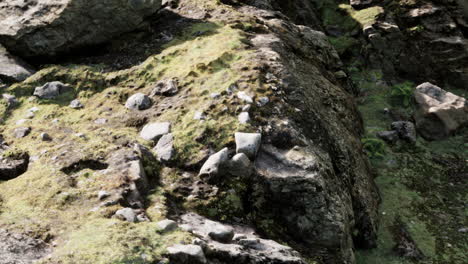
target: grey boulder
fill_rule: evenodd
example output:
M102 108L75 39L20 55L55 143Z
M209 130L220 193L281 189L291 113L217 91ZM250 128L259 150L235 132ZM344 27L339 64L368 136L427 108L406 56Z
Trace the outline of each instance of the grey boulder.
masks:
M127 100L127 101L125 105L127 107L125 108L136 110L145 110L151 107L152 103L150 98L146 95L142 93L138 93L133 95Z
M134 223L135 222L137 222L137 215L132 208L125 208L118 210L115 214L116 217L122 220Z
M0 80L7 82L19 82L23 81L34 73L34 71L31 66L28 65L17 57L13 56L0 44Z
M416 123L416 127L419 133L425 138L429 140L436 140L446 138L468 123L468 105L465 98L458 96L430 83L424 83L416 87L414 96L417 105L417 109L414 116Z
M161 7L161 0L56 0L52 1L46 0L11 0L0 2L0 42L11 51L22 56L35 56L52 55L89 45L103 43L125 32L131 31L140 26L144 18L155 13Z
M415 127L413 123L408 121L396 121L398 122L393 122L391 125L392 130L395 130L398 134L399 138L406 141L411 143L415 143L416 141L416 131Z
M178 86L176 81L172 79L168 79L166 80L162 80L157 83L153 89L150 95L153 96L159 95L168 96L172 96L178 93Z
M252 162L250 160L244 153L237 153L230 161L229 168L230 168L229 172L233 175L237 176L246 177L250 176L252 174L253 170Z
M158 228L163 232L169 232L174 230L177 229L178 226L176 222L172 220L166 219L158 222L157 223Z
M186 245L178 244L167 248L168 253L171 263L178 264L203 264L207 263L207 261L202 248L198 245Z
M79 109L84 108L84 106L78 99L74 99L76 100L71 101L69 107L73 109Z
M162 136L155 147L154 150L156 153L157 159L162 162L168 162L173 159L174 152L173 141L174 139L172 133L170 133Z
M58 81L53 81L55 82L49 82L40 87L36 87L34 91L33 95L38 97L42 99L51 99L55 98L64 93L72 89L70 87Z
M146 140L151 141L155 141L162 137L164 135L170 133L171 129L171 123L169 122L158 122L154 123L151 123L144 126L140 133L140 137Z
M236 152L238 153L242 153L246 154L249 158L253 160L256 156L261 144L261 138L262 138L260 133L245 133L237 132L236 134L235 132Z
M17 138L23 138L30 134L31 130L31 128L29 127L18 127L20 128L16 128L13 133L16 139Z
M220 151L210 156L204 164L200 170L199 175L203 178L207 178L209 179L218 176L222 170L222 168L226 165L229 158L229 152L228 148L225 148Z

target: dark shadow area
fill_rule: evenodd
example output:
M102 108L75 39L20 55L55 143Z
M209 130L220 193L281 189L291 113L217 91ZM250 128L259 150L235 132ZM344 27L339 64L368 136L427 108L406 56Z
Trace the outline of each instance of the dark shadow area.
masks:
M108 168L108 164L102 162L98 160L80 160L77 162L73 163L68 166L61 169L61 171L68 175L85 169L98 170L103 170Z

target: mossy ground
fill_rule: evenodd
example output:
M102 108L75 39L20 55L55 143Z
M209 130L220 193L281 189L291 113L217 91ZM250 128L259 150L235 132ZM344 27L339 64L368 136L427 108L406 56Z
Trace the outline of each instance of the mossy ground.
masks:
M395 244L394 238L391 230L396 218L400 218L406 223L410 233L418 246L427 257L418 263L464 263L467 258L467 239L458 230L466 226L466 210L464 206L467 197L466 188L466 162L468 155L466 148L466 130L450 138L439 142L429 142L419 137L415 146L401 143L394 146L390 146L382 142L381 155L370 155L372 163L377 175L376 182L382 194L381 220L378 245L378 249L367 251L358 251L357 258L359 263L413 263L410 261L396 256L392 249ZM391 95L392 87L384 86L380 81L382 76L379 72L371 71L362 71L353 73L354 81L358 83L363 94L361 99L360 110L363 116L366 128L365 138L378 140L374 134L378 131L388 130L392 119L384 112L384 107L400 113L404 116L409 116L412 111L412 104L406 107L402 99Z
M153 222L127 223L109 217L121 206L95 208L99 205L96 192L103 189L110 189L120 184L99 171L87 169L68 175L60 171L60 162L71 154L86 158L103 160L119 146L137 142L152 148L152 143L141 140L138 135L138 128L125 125L125 116L144 116L150 122L171 121L177 151L176 164L190 162L202 149L207 147L217 150L234 142L234 133L239 130L249 131L249 126L238 124L235 97L226 95L227 87L239 84L242 73L254 67L249 63L250 52L244 43L243 32L226 25L207 22L193 24L173 40L161 47L161 51L148 57L144 62L131 68L117 71L107 71L106 65L49 65L24 82L16 84L1 92L14 94L20 103L9 111L3 103L0 108L4 117L0 129L6 140L15 150L28 152L31 157L38 157L26 173L15 179L0 183L0 226L57 243L50 258L42 263L152 263L161 257L167 246L189 240L191 236L179 230L168 234L159 234L154 222L165 217L167 213L164 191L161 187L156 187L147 198L147 213ZM124 103L128 96L137 92L149 93L157 81L170 78L178 80L179 94L173 97L156 97L152 108L137 114L125 108ZM55 99L43 100L31 97L34 88L50 81L61 81L75 88ZM21 139L14 138L12 134L14 128L28 126L32 128L31 134ZM249 81L244 79L242 90L252 93L256 92L255 80ZM23 118L33 106L39 108L34 117L21 124L15 124ZM69 101L79 98L86 108L79 110L68 108ZM196 110L205 112L207 119L202 121L192 119ZM53 139L52 143L40 141L39 134L46 131ZM104 118L108 120L106 124L95 124L95 119ZM212 99L210 93L222 93L221 99ZM75 133L83 133L85 137L79 137ZM204 139L196 140L204 135Z

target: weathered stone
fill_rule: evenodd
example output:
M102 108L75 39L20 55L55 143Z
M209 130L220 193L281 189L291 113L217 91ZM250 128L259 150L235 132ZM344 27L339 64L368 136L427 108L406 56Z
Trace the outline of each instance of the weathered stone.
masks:
M144 18L155 13L160 8L161 0L148 0L144 1L138 0L121 1L109 0L58 0L54 1L44 0L12 0L0 2L0 40L9 50L22 56L30 56L53 55L73 49L105 42L123 33L134 30L142 23Z
M98 192L98 198L99 200L103 200L110 196L110 193L104 190L102 190Z
M173 144L174 138L171 132L162 136L155 147L154 150L156 153L157 159L162 162L168 162L172 160L175 151L174 150Z
M252 163L247 156L243 153L237 153L230 161L229 167L230 167L229 171L232 175L244 177L247 177L251 175L253 171L253 168Z
M142 93L139 93L132 95L127 101L125 105L127 108L135 110L145 110L151 107L152 103L150 98L146 95Z
M397 142L399 138L398 133L397 131L381 131L377 133L377 136L388 143L393 144Z
M3 264L25 264L34 263L47 256L51 251L50 246L45 242L37 238L34 238L25 234L17 233L13 233L8 230L0 229L0 254L1 258L0 263Z
M133 209L131 208L125 208L118 210L115 214L116 217L122 220L123 220L134 223L135 222L137 222L137 216Z
M262 138L260 133L246 133L236 132L235 134L236 148L236 152L238 153L242 153L246 154L249 158L253 160L256 156L261 144L261 140Z
M178 86L176 80L170 79L166 79L168 80L163 80L158 82L153 89L150 95L152 97L157 95L172 96L178 93Z
M19 82L23 81L34 73L34 71L31 66L27 65L26 63L22 61L18 58L9 54L7 50L0 44L0 80L7 82ZM1 2L0 5L1 7ZM1 19L1 14L0 17Z
M66 92L72 88L60 82L56 81L53 82L49 82L44 85L40 87L36 87L33 95L38 97L42 99L52 99Z
M238 117L239 123L244 124L246 124L250 122L250 116L248 112L243 112L241 113L240 113Z
M3 94L2 97L7 103L8 107L10 107L14 106L18 104L18 102L15 96L13 95L7 94Z
M234 232L233 228L227 226L221 225L215 225L211 227L209 227L209 231L208 236L209 234L210 238L216 241L223 243L230 243L232 240L234 236Z
M214 177L221 173L221 170L227 162L229 157L228 154L229 153L228 148L225 148L220 151L210 156L206 162L204 164L201 169L199 173L200 176L209 178Z
M158 228L163 232L169 232L174 230L177 229L178 226L176 222L172 220L166 219L158 222L157 223Z
M376 2L378 1L376 0L350 0L350 3L352 7L358 9L362 9L370 6Z
M97 124L102 124L100 125L105 124L109 121L105 118L99 118L95 120L94 123Z
M247 93L243 91L239 91L237 94L237 97L241 100L246 103L251 104L253 103L253 98L247 94Z
M31 128L29 127L19 127L14 130L14 136L17 138L23 138L27 136L31 132Z
M408 142L412 143L416 142L416 130L414 125L412 122L404 121L400 121L396 122L393 122L391 125L392 130L395 130L398 134L399 138Z
M155 123L151 123L144 126L140 133L140 137L146 140L151 141L155 141L162 137L164 135L170 133L171 127L171 123L169 122L159 122Z
M69 107L73 109L79 109L84 108L84 106L78 99L74 99L76 100L71 101Z
M20 155L22 156L12 157L2 157L0 154L0 181L10 180L15 178L21 175L27 171L29 162L29 155L25 154Z
M418 132L426 139L433 140L442 139L449 136L457 131L461 127L468 123L468 104L465 98L458 96L430 83L423 83L417 87L414 95L417 105L417 109L414 116Z
M203 264L207 263L207 261L202 248L197 245L184 245L178 244L167 248L168 253L171 263L178 264Z
M52 141L52 137L47 133L44 132L40 134L40 139L43 141Z
M196 111L193 118L195 120L204 120L206 119L206 115L202 112L200 111Z
M260 97L257 101L257 105L260 107L262 107L269 103L270 101L271 100L267 97Z

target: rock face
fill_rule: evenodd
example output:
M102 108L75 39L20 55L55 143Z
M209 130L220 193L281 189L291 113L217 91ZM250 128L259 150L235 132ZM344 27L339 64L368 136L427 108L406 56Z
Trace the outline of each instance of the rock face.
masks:
M0 229L0 256L3 256L0 260L0 264L9 264L13 263L18 264L26 264L35 262L50 253L50 250L48 246L44 241L27 236L22 234L12 233L4 229Z
M7 50L0 44L0 80L6 82L16 82L23 81L34 73L34 71L31 66L28 65L19 59L9 54Z
M465 98L460 97L452 93L446 91L430 83L423 83L417 87L414 95L417 105L417 109L414 117L416 121L416 126L419 133L425 138L431 140L443 139L456 132L459 128L468 123L468 105Z
M30 0L26 1L20 0L2 1L0 7L0 43L4 44L10 51L23 56L29 56L52 55L88 45L102 43L124 32L130 31L138 27L142 22L144 18L155 13L160 8L161 0L148 0L144 1L132 0Z

